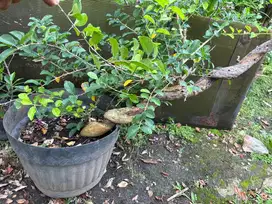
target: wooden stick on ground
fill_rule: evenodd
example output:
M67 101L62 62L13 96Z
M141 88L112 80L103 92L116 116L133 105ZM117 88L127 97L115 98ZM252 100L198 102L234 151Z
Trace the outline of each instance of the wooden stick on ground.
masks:
M167 203L168 202L178 197L182 196L185 192L189 190L189 189L187 186L186 188L180 191L167 199Z

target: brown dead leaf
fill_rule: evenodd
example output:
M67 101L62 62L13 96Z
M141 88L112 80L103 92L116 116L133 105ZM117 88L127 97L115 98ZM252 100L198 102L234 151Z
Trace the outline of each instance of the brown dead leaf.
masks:
M6 199L8 196L9 195L0 194L0 199Z
M77 142L73 141L69 141L71 142L67 142L66 145L68 146L72 146Z
M17 192L27 187L28 186L21 186L15 189L12 190L16 192Z
M104 188L108 188L112 187L113 179L114 181L115 177L111 178L110 178L107 183L104 187Z
M128 182L124 181L120 182L117 186L120 188L126 188L128 186Z
M161 201L163 201L163 197L155 196L155 199Z
M41 129L41 130L44 136L47 132L49 130L45 128L44 128Z
M141 161L147 164L158 164L158 160L150 159L141 159Z
M13 203L13 200L9 198L8 198L5 203L5 204L9 204Z
M198 127L195 128L196 132L200 133L201 131L202 130Z
M167 177L170 175L166 172L161 172L162 176Z
M5 173L6 174L10 174L13 170L13 169L10 165L6 168Z
M15 201L19 204L25 204L27 201L24 199L19 199Z
M254 198L256 198L256 193L253 191L251 190L248 192L249 194L250 195Z
M264 120L261 120L261 121L264 125L269 126L270 125L268 121Z
M148 190L147 192L149 197L152 197L154 193L152 192L154 191Z
M38 146L39 145L38 142L36 142L30 145L34 146Z
M0 188L4 187L8 185L8 183L4 183L6 184L0 184Z
M269 197L266 193L262 192L264 193L261 193L260 195L264 201L267 201Z
M133 201L134 201L138 202L138 195L137 195L133 197L132 200Z

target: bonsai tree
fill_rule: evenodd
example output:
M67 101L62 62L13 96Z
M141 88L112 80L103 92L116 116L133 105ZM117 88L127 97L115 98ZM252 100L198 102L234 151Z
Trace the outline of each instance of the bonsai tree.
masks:
M152 1L146 0L136 5L131 15L118 10L113 14L108 15L110 25L117 27L122 31L122 35L108 34L104 33L100 28L88 23L88 15L82 12L81 0L74 0L72 9L68 14L59 5L60 9L67 18L80 41L69 41L70 32L61 32L61 28L54 24L52 17L48 15L41 19L31 17L29 25L30 29L26 34L16 30L0 37L1 47L5 48L0 57L0 63L4 63L11 55L18 55L31 59L36 63L40 63L44 67L40 74L46 77L39 80L28 80L24 84L33 84L35 88L30 88L26 85L23 93L19 94L14 106L19 108L23 105L29 106L28 117L32 120L36 118L57 117L68 116L76 119L76 122L69 124L65 127L70 129L70 136L74 135L77 131L81 131L81 136L90 136L93 126L104 126L105 130L92 136L102 135L116 124L131 124L126 135L129 139L135 137L138 131L142 131L146 134L151 134L155 127L154 122L156 107L175 99L185 99L198 94L209 88L218 78L231 79L242 74L263 57L265 53L272 49L272 42L268 41L243 59L235 66L219 69L214 69L210 56L211 48L208 44L212 39L221 35L226 35L234 38L235 35L249 35L254 38L259 34L270 34L268 29L260 28L256 34L248 24L243 30L236 30L227 23L214 22L206 32L204 41L187 38L187 31L189 27L188 20L191 15L195 14L196 9L186 10L181 6L183 2L176 0L158 0ZM99 120L94 121L94 111L96 111L101 99L105 95L110 96L112 100ZM46 88L53 83L63 83L64 87L63 91L53 91ZM186 80L189 76L196 74L202 76L197 82ZM84 95L93 102L87 104L79 98ZM104 55L102 51L109 51L111 56ZM80 86L76 86L72 81L80 82ZM74 79L69 81L66 77L71 77ZM76 87L80 87L81 91L77 91Z

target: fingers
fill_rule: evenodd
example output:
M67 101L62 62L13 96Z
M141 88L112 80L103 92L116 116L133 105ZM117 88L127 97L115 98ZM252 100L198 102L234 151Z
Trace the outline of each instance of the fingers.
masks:
M5 10L9 8L7 7L9 7L11 3L17 3L21 1L19 0L0 0L0 10ZM54 6L59 4L59 0L44 0L45 3L50 6Z
M45 3L50 6L54 6L59 4L59 0L44 0Z
M2 10L6 10L9 6L11 4L11 0L0 0L0 9Z

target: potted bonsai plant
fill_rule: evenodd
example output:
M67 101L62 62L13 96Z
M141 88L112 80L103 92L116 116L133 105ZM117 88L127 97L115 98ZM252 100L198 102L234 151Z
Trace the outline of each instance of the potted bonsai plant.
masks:
M75 0L71 11L67 14L59 5L60 9L71 23L71 27L82 41L69 41L70 32L61 32L59 27L53 24L52 16L46 16L42 19L30 18L30 29L28 33L16 31L0 36L0 43L5 49L1 54L0 63L4 62L9 56L16 54L42 64L45 68L40 72L46 78L38 80L28 80L26 84L35 84L34 88L24 87L24 93L20 93L13 107L9 108L4 118L4 126L11 144L26 170L38 188L45 194L52 197L69 197L78 195L90 189L99 182L104 173L119 132L118 124L131 124L127 131L127 139L135 138L138 131L151 135L154 128L155 109L163 103L179 98L186 98L200 93L209 88L219 78L231 79L241 74L262 58L267 51L271 50L272 42L267 42L251 53L236 66L210 71L212 67L209 54L212 48L208 45L211 39L220 35L250 34L249 30L235 30L231 26L227 32L228 23L221 23L216 22L207 30L204 43L198 39L187 39L188 19L190 15L178 6L180 2L163 0L145 1L136 6L132 16L118 10L112 15L108 15L110 24L118 27L124 32L120 35L106 34L102 32L100 28L88 23L88 16L82 12L81 0ZM203 74L202 78L195 83L186 79L192 74L197 72ZM53 83L64 84L63 89L51 90L46 88ZM103 96L110 96L111 102L101 107ZM106 48L110 47L110 56L104 55L101 50Z

